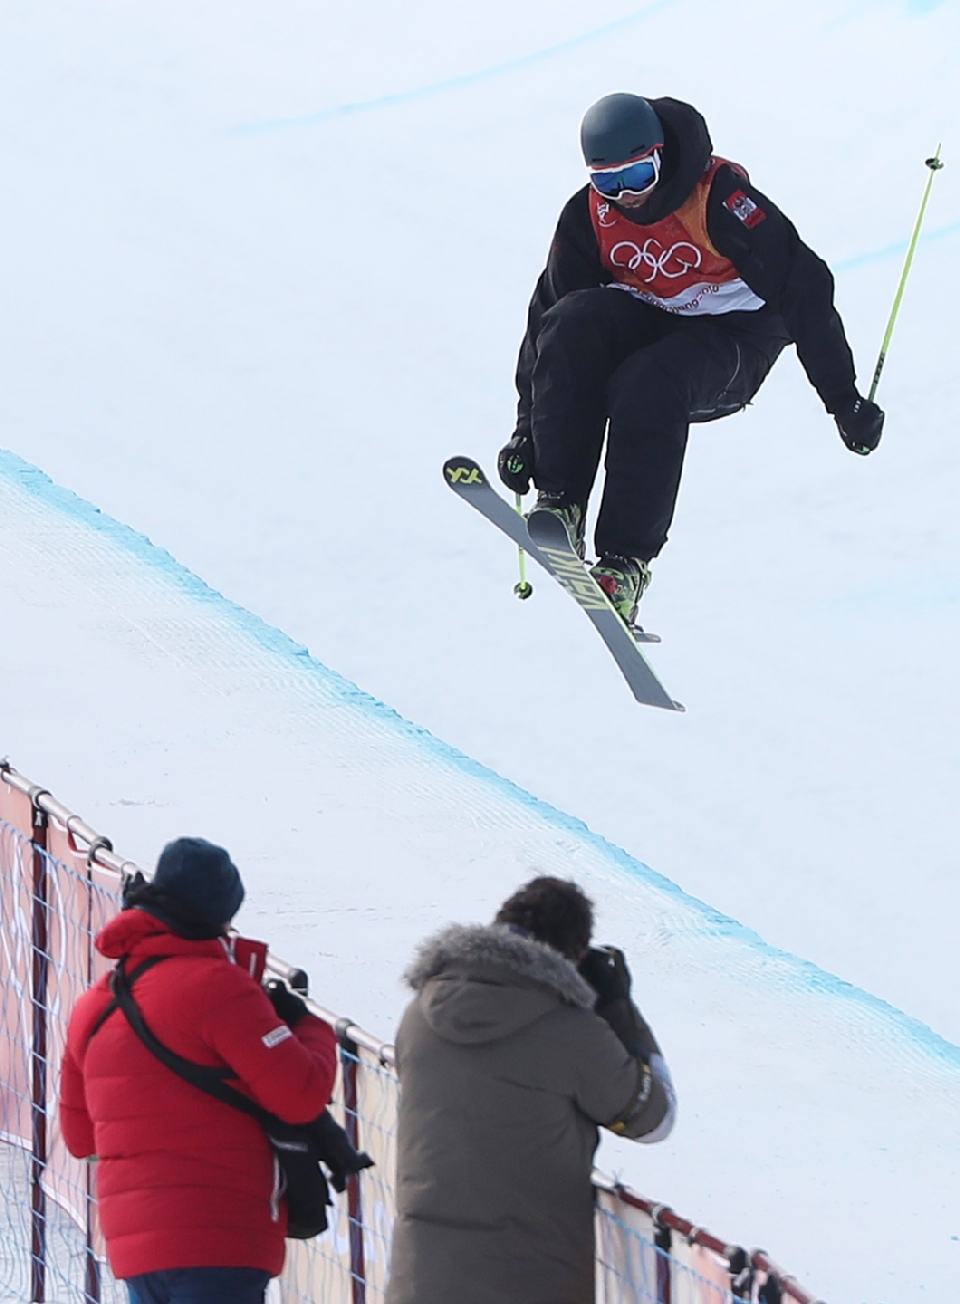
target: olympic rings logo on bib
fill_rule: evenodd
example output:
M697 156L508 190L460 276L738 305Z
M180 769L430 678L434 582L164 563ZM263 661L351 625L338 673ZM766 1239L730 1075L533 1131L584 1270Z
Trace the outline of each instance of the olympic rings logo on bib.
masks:
M668 279L677 279L700 267L703 260L702 252L697 246L685 241L676 242L667 250L655 238L649 237L642 248L632 241L621 241L614 245L610 252L610 261L615 266L636 272L642 267L649 269L649 275L641 275L645 283L652 283L659 274Z

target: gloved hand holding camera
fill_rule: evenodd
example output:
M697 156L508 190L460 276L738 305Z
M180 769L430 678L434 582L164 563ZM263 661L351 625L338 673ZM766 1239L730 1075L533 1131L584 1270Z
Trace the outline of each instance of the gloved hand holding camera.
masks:
M632 982L623 951L611 946L589 948L578 966L579 973L597 991L597 1005L600 1006L630 995Z
M597 993L595 1012L607 1022L628 1051L648 1062L651 1055L661 1053L655 1037L631 998L632 979L623 952L613 946L590 947L578 965L578 971Z
M295 993L284 983L278 979L271 979L264 986L264 991L274 1008L278 1016L292 1028L310 1012L304 1000Z

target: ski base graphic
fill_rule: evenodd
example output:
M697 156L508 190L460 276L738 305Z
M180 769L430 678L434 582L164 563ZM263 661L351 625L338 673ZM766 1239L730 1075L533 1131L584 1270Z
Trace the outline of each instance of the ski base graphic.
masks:
M526 520L492 487L478 464L468 457L453 457L444 464L444 477L449 487L495 525L553 576L585 612L615 660L635 698L640 703L674 711L684 711L683 706L668 695L637 643L660 641L640 630L634 631L623 621L572 546L561 521L549 511L533 511Z

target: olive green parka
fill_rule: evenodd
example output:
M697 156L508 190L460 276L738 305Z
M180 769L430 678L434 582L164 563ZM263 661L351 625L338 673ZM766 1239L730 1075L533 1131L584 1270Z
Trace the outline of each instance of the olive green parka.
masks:
M396 1044L401 1093L398 1128L397 1209L387 1304L594 1304L594 1214L591 1176L599 1124L636 1139L658 1140L671 1129L674 1106L669 1074L659 1053L642 1058L630 1053L595 1009L596 994L563 955L508 925L451 927L422 946L405 978L416 994L402 1018Z

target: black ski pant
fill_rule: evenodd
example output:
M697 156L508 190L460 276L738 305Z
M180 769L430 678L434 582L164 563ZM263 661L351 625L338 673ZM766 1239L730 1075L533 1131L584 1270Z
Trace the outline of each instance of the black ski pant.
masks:
M571 292L545 313L537 342L537 357L532 376L532 423L537 487L585 504L595 479L606 432L605 485L594 539L598 555L609 553L651 560L662 550L673 518L690 423L712 420L743 408L753 397L788 340L775 317L768 332L742 326L744 315L685 318L668 313L620 289L600 287Z

